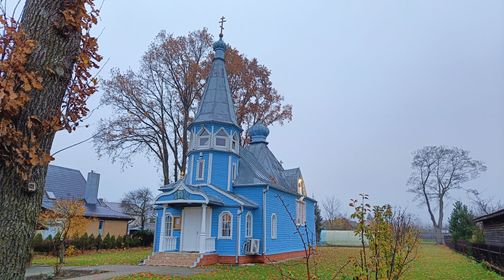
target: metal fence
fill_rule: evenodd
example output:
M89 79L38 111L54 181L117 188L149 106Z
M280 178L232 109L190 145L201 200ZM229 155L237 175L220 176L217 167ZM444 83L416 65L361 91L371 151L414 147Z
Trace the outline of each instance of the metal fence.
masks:
M500 246L489 245L483 244L475 244L465 241L459 241L455 242L450 238L446 238L445 242L447 246L459 252L472 257L478 261L484 261L494 270L504 276L504 247Z

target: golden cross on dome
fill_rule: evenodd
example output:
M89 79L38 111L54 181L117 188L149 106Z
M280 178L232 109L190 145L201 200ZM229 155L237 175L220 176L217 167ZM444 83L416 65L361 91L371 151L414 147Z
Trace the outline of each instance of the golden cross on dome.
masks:
M223 26L226 21L224 16L223 15L220 19L219 24L220 22L220 32L219 37L222 38L223 36L223 34L224 26Z

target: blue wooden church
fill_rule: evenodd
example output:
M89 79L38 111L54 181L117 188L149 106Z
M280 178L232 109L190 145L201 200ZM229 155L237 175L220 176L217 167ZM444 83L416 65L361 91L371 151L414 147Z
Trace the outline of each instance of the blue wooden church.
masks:
M268 147L267 137L270 130L259 121L246 132L251 142L245 146L240 145L242 129L237 123L234 106L229 88L225 66L225 53L227 46L220 34L220 39L212 45L215 52L212 66L197 113L190 127L190 146L188 156L187 174L183 179L161 188L162 193L155 199L156 225L153 255L145 263L152 265L170 265L189 266L204 265L214 263L238 263L275 261L304 255L304 246L296 227L298 227L304 239L313 244L315 239L314 199L308 198L300 168L285 169Z

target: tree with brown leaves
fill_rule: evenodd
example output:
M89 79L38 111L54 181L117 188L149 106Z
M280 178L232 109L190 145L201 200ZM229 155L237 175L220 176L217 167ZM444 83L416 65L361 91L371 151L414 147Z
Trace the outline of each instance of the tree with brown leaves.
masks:
M66 249L65 245L71 236L83 234L86 230L86 226L92 221L84 216L86 210L84 202L79 200L58 200L51 209L41 212L39 219L40 224L58 229L59 235L59 239L54 241L57 243L59 264L62 265L64 262L65 249Z
M106 154L114 160L118 159L127 164L133 155L146 152L155 158L161 166L164 185L170 182L170 171L173 170L173 181L179 180L180 174L185 174L188 146L188 129L197 108L197 103L202 95L207 75L210 70L212 58L211 44L213 39L206 29L191 32L186 36L176 37L161 31L142 58L140 70L122 72L114 70L110 79L105 82L105 94L102 100L102 104L112 107L116 116L101 122L94 140L96 149L100 155ZM226 65L231 91L237 110L237 121L245 130L260 119L267 125L277 123L281 124L292 119L292 105L283 105L283 97L272 86L269 69L259 63L257 59L249 59L235 49L229 47L226 52Z
M52 158L49 154L56 131L63 129L71 131L77 127L81 119L88 111L85 105L87 98L96 91L96 82L90 72L102 58L97 53L97 40L90 35L90 29L97 21L98 12L95 8L92 0L29 0L25 3L19 25L14 19L7 16L5 10L0 17L0 202L0 264L0 279L23 279L30 246L40 209L47 166Z

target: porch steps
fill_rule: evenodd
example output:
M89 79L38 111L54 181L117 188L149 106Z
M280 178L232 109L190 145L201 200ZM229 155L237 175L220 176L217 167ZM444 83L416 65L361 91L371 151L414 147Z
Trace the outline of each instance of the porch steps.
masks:
M197 266L202 256L198 253L171 252L161 252L149 257L144 261L144 265L155 266L169 266L184 267L188 267L192 268Z

